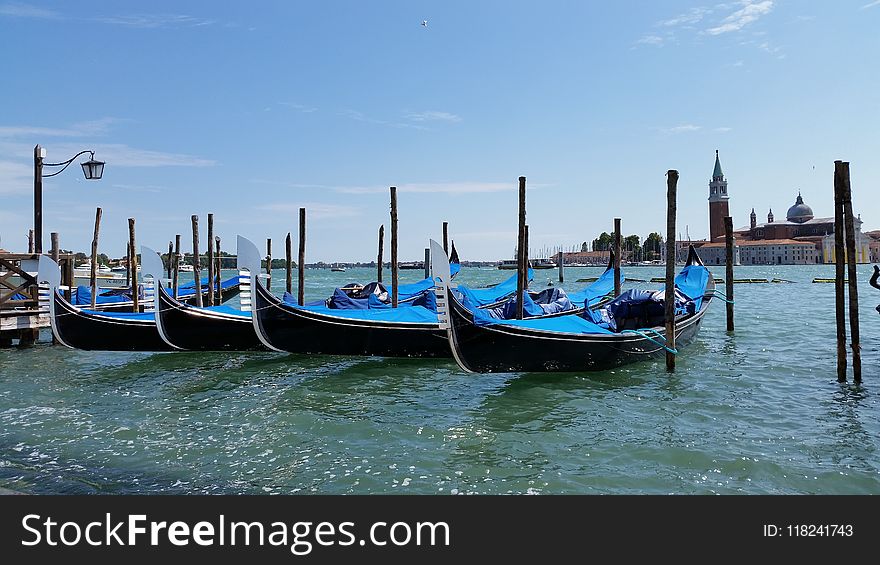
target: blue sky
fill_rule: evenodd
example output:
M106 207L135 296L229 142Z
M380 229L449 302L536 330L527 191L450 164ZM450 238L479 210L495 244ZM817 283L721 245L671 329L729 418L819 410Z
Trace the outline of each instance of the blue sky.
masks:
M375 258L377 226L385 223L388 258L389 186L398 186L401 260L421 259L429 237L439 238L444 219L463 259L488 260L512 257L516 234L517 177L527 176L531 249L575 244L612 229L614 217L621 217L624 234L665 233L665 171L679 169L678 230L696 240L708 234L707 187L718 148L729 188L734 225L745 226L752 206L762 219L770 208L781 218L800 191L817 216L833 216L833 160L850 160L855 211L862 214L866 230L880 228L878 140L880 136L880 1L589 2L585 1L227 2L0 2L0 247L23 250L32 220L33 146L45 146L48 162L63 161L86 148L108 164L101 182L85 181L78 166L44 182L44 248L50 231L59 231L63 248L89 249L96 205L104 207L101 250L114 257L124 253L128 217L136 217L139 242L162 250L177 232L190 248L190 215L212 213L226 249L239 233L262 243L271 236L276 257L289 230L296 234L299 206L308 208L308 261L368 261Z

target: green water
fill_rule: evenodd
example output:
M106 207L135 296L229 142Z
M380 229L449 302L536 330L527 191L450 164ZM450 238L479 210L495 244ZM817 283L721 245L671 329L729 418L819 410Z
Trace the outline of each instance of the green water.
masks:
M634 364L614 371L588 374L463 374L452 361L283 355L272 353L223 354L83 352L48 344L48 334L33 348L0 350L0 487L36 493L684 493L795 493L880 494L880 408L877 397L880 292L867 285L871 265L859 266L863 387L837 384L833 284L811 284L813 277L833 277L833 266L738 267L736 278L783 278L792 284L736 284L737 332L726 334L724 303L713 301L697 340L680 352L675 374L667 375L662 359ZM335 285L373 279L371 270L307 271L307 299L325 298ZM510 276L508 271L465 268L459 280L475 286ZM568 290L582 287L574 278L599 275L600 268L567 269ZM633 278L662 276L663 268L633 267L625 271ZM533 286L544 287L557 271L537 271ZM421 271L403 271L402 283L420 279ZM275 272L274 289L284 284L284 272Z

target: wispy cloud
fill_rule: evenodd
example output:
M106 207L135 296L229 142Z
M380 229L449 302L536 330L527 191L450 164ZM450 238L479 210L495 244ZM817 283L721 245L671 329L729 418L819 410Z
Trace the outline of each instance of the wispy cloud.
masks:
M692 26L703 20L706 16L712 12L712 9L707 7L694 7L687 12L666 20L657 23L658 26L665 27L671 27Z
M459 116L448 112L436 111L424 111L422 112L413 112L405 114L405 118L409 120L418 122L433 121L455 122L459 122L463 119Z
M862 6L860 9L865 10L863 9L868 9L880 5L880 0L875 0L871 2Z
M33 190L33 185L34 173L33 164L26 164L25 162L9 161L0 160L0 194L24 194Z
M256 210L277 212L289 214L298 214L299 208L306 208L308 217L314 219L352 217L362 214L358 208L351 206L340 205L325 203L308 202L299 204L283 203L273 203L262 205L255 207Z
M0 15L4 16L28 18L51 19L57 19L61 18L61 14L55 11L37 7L21 3L14 2L8 3L0 4Z
M311 113L317 111L317 108L296 103L290 102L281 102L280 105L288 107L303 113Z
M361 122L398 128L408 128L422 130L428 129L416 123L384 120L372 117L358 111L350 109L345 109L339 112L339 115Z
M703 126L691 124L683 124L680 125L664 129L663 132L669 134L678 134L682 133L695 132L701 130Z
M515 182L464 182L416 183L401 184L397 186L398 192L415 193L469 194L476 193L498 192L518 189ZM363 194L384 193L389 190L389 186L342 186L333 188L334 191L349 194ZM529 188L536 188L535 185Z
M98 119L74 124L67 128L49 128L37 126L0 126L0 138L44 137L82 137L103 135L107 133L112 125L124 121L119 119L110 117L106 117Z
M731 32L739 31L747 25L756 21L767 14L772 10L774 2L770 0L752 1L754 0L741 0L742 7L729 15L724 19L720 25L707 29L706 33L710 35L718 35Z
M216 161L200 157L179 153L170 153L158 151L134 148L123 144L99 144L94 147L95 153L100 155L99 159L107 162L107 167L117 166L124 167L152 167L173 166L196 167L207 167L217 165Z
M650 34L644 36L636 41L637 44L650 45L657 46L661 46L665 43L665 38L658 35Z
M185 27L196 27L212 25L218 22L212 19L197 18L193 16L177 14L134 14L128 15L100 16L93 19L97 22L114 25L119 25L127 27L147 29L160 28Z
M718 127L713 130L714 131L720 133L726 133L732 130L732 128L728 127Z

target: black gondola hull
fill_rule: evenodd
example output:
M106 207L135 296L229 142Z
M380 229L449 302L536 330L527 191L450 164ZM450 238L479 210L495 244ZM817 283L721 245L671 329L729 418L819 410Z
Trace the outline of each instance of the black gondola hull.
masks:
M254 285L255 323L264 340L272 348L286 352L337 355L359 355L397 357L451 357L446 331L437 324L378 322L331 316L287 306L258 283Z
M177 301L163 288L157 290L158 309L157 318L160 333L164 339L176 348L197 351L242 351L264 349L257 335L250 316L244 317L186 306Z
M76 349L107 351L169 351L173 349L162 340L154 319L136 320L107 317L75 308L56 291L52 296L53 303L52 314L53 331L63 344Z
M665 355L666 350L656 342L635 334L589 334L577 335L538 331L503 325L476 326L470 312L453 297L450 297L450 322L453 326L451 340L460 364L471 371L481 373L512 372L585 372L607 370L648 358ZM698 332L702 319L702 311L681 322L676 327L676 346L680 347L688 344Z

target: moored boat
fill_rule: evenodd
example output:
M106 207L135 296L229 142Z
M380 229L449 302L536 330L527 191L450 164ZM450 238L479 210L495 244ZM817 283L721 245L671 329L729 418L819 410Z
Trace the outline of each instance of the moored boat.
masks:
M595 371L608 369L662 354L669 350L663 336L663 328L656 315L662 305L656 294L631 291L609 303L597 313L587 310L581 314L518 320L496 320L482 315L479 310L464 304L448 286L448 274L435 271L441 282L437 292L438 312L457 363L465 371L482 373L503 372ZM675 280L677 289L675 331L675 344L678 349L690 342L697 333L714 291L714 280L691 246L687 264ZM442 249L432 241L432 252L442 257ZM442 270L442 261L434 266Z
M217 306L197 307L175 299L161 283L162 264L159 255L150 248L142 246L141 254L145 276L156 281L156 297L155 320L161 339L173 349L203 351L240 351L262 349L262 345L254 330L249 311L244 311L227 306ZM244 285L248 287L249 283L245 276L241 275Z

